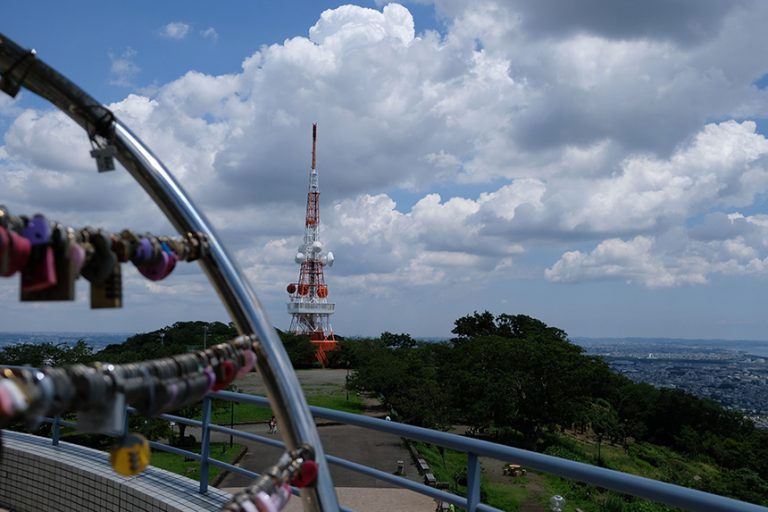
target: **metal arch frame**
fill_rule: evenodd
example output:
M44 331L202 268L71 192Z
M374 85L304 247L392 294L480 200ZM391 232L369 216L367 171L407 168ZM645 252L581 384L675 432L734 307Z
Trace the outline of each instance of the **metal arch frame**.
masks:
M316 486L301 491L305 511L335 511L340 509L323 448L311 413L285 350L257 297L236 262L229 255L205 217L194 205L181 186L152 151L105 107L65 77L36 57L34 52L23 49L0 32L0 71L3 75L3 85L11 90L16 86L22 86L48 100L71 118L92 137L98 136L114 144L120 162L160 208L180 234L201 233L207 237L208 248L199 261L241 334L256 334L260 340L257 367L263 378L268 392L270 405L283 426L281 430L288 449L295 449L306 443L314 449L319 468Z

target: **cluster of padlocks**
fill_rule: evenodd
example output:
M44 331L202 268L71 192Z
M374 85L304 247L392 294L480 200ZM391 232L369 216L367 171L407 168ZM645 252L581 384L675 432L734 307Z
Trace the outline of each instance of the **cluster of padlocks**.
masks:
M18 422L25 422L33 428L45 418L73 412L77 413L76 429L80 432L122 436L125 432L126 406L131 406L142 415L151 416L170 411L201 400L207 393L224 389L239 376L243 376L254 368L256 361L254 349L255 337L241 336L228 343L219 344L200 351L136 363L118 365L99 363L88 365L79 364L61 368L49 367L38 369L24 367L0 368L0 429ZM136 474L145 468L147 462L138 465L131 461L137 470L119 470L124 474ZM133 438L119 440L117 446L134 446L139 444ZM131 464L120 464L121 469Z
M12 215L0 205L0 276L7 277L21 274L20 297L22 301L70 301L75 299L75 281L82 276L90 283L90 308L118 308L122 306L122 282L121 263L132 262L143 276L154 281L162 280L173 271L178 261L193 261L200 258L208 248L205 237L198 233L189 233L184 237L165 237L148 234L139 235L129 230L114 234L101 229L88 227L77 229L50 221L41 213L30 217Z
M275 465L268 469L249 487L233 495L232 499L222 508L222 512L277 512L283 509L291 496L291 490L290 485L300 488L312 485L316 480L318 468L314 460L314 452L310 447L304 446L299 449L284 453Z
M136 363L118 365L99 363L88 365L80 364L62 368L0 368L0 429L22 421L34 427L45 418L73 412L77 413L76 429L80 432L118 436L109 456L114 471L125 476L133 476L143 471L150 462L149 442L139 434L126 432L126 406L134 407L139 414L150 416L174 410L202 399L207 393L223 389L236 379L253 370L256 363L256 337L241 336L229 342L216 345L200 351ZM301 487L310 485L316 480L317 470L313 450L308 446L284 454L277 464L268 470L252 485L234 496L223 510L230 512L275 512L281 510L290 496L290 485Z

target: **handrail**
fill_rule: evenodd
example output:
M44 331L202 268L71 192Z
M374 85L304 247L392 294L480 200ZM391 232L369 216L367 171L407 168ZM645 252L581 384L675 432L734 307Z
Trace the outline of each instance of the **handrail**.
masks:
M338 501L325 459L323 449L310 412L286 352L258 299L235 260L231 258L204 215L196 208L181 186L152 151L105 107L65 77L36 57L34 51L25 50L0 32L0 71L6 92L22 86L48 100L82 127L91 138L100 137L116 147L116 157L164 213L180 234L201 233L207 238L207 249L199 260L201 265L241 334L257 334L260 341L257 350L257 367L264 380L273 411L284 426L281 432L289 449L294 450L306 444L313 448L319 468L315 486L303 488L304 509L318 512L339 510Z
M457 451L504 460L515 460L528 467L568 479L582 482L696 512L768 512L768 508L668 483L522 449L425 428L317 407L309 406L315 417L383 432L433 444ZM220 391L209 395L213 398L267 406L267 400L263 397L227 391Z
M641 498L695 512L768 512L766 507L668 483L491 442L390 421L313 406L309 406L314 417L382 432L405 438L429 443L464 453L474 460L479 473L478 457L483 456L503 461L514 460L529 468ZM487 504L481 503L479 485L468 489L467 498L456 495L335 456L325 455L327 462L463 508L471 512L504 512ZM227 427L170 414L160 414L159 418L213 431L278 448L286 447L280 441ZM150 442L153 448L193 458L247 476L253 476L257 474L207 456L156 442ZM206 396L205 401L215 399L270 407L266 397L227 391L217 391ZM60 425L75 426L74 423L59 420ZM45 418L46 421L55 422L57 418ZM350 509L339 507L346 512Z

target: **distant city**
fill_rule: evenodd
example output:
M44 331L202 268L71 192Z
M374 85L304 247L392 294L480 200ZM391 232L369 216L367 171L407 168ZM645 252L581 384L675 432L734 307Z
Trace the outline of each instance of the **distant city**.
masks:
M711 399L730 409L742 411L763 428L768 428L768 341L730 340L697 340L654 338L596 338L574 337L570 341L583 347L588 354L601 357L616 371L637 382L644 382L658 387L677 388L698 396ZM0 348L18 343L64 343L70 345L81 339L98 351L110 344L121 343L136 333L58 332L34 332L30 333L0 333ZM436 342L445 341L445 338L418 338L422 341Z
M636 382L645 382L658 387L677 388L700 397L711 399L730 409L743 411L762 428L768 428L768 341L690 340L651 338L615 338L611 339L573 338L573 342L585 348L588 354L601 357L616 371L625 375Z
M82 339L96 351L100 350L108 345L124 342L129 337L137 333L71 332L27 332L23 333L13 332L0 332L0 348L20 343L42 343L49 342L55 345L61 344L72 345Z

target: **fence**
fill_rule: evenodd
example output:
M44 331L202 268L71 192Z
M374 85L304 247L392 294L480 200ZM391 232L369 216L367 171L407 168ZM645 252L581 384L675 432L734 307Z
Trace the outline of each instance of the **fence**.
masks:
M506 461L513 460L525 467L634 496L696 512L768 512L768 508L680 486L521 449L420 427L317 407L310 407L313 417L387 433L412 440L425 442L467 454L467 497L460 496L342 458L326 455L327 462L460 507L470 512L504 512L480 501L480 456ZM209 395L203 400L202 419L197 420L169 414L159 415L162 419L199 428L201 432L201 452L197 453L154 441L150 443L153 448L200 461L199 493L207 492L210 465L255 479L260 474L210 457L210 432L215 432L283 449L285 444L274 439L211 423L211 401L214 399L269 407L268 398L227 391L220 391ZM59 444L61 425L75 426L57 418L49 418L53 425L53 444Z

